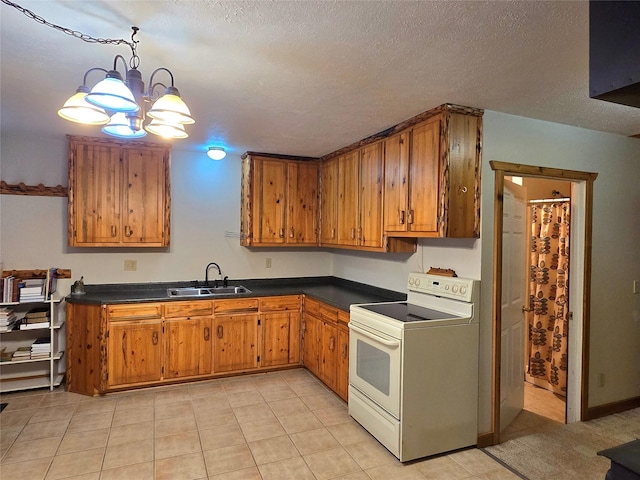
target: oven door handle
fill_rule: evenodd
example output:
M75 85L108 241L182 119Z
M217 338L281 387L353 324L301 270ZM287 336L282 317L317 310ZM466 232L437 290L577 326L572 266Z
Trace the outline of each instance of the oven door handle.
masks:
M355 326L352 322L349 326L349 328L362 335L367 337L367 338L392 348L397 348L401 345L399 341L389 341L383 338L377 336L365 330Z

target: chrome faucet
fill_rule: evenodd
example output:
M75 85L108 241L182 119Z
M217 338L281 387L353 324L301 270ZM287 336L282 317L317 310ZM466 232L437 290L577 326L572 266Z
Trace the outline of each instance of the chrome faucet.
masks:
M220 277L222 277L221 269L220 268L218 264L214 262L210 262L206 267L205 272L205 285L203 286L207 287L209 286L208 273L209 269L214 265L217 269ZM214 286L217 286L217 280L215 280Z

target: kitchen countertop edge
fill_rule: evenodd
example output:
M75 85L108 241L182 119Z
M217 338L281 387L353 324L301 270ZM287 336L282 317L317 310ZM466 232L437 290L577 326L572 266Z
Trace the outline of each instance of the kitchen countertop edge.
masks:
M322 277L299 277L291 278L229 280L229 286L242 285L250 289L252 293L196 297L169 297L166 292L167 288L191 287L195 282L170 282L135 284L107 284L85 285L85 294L71 294L66 297L67 303L96 305L109 304L124 304L153 302L192 301L289 295L306 295L345 311L349 310L350 305L364 303L373 303L406 300L406 294L332 276Z

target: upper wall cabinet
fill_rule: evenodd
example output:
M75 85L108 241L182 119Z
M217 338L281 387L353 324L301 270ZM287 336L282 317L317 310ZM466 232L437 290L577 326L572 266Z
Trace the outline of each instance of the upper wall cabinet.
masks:
M318 244L318 196L319 164L314 161L272 156L247 152L243 157L241 205L241 245L246 246L308 245L313 246Z
M170 244L170 184L169 179L170 157L170 146L137 142L121 142L97 138L69 136L69 222L68 241L70 246L83 246L106 247L123 246L164 247Z
M475 238L480 237L479 210L480 187L481 111L446 105L437 114L385 140L385 197L384 201L385 223L384 230L387 235L399 237L430 237Z

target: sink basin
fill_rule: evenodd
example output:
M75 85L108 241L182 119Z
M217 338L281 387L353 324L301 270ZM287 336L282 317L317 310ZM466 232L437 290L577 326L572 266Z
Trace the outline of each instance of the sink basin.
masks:
M227 287L189 287L171 288L167 289L167 295L170 297L197 297L223 295L247 294L252 292L244 286L229 286Z

